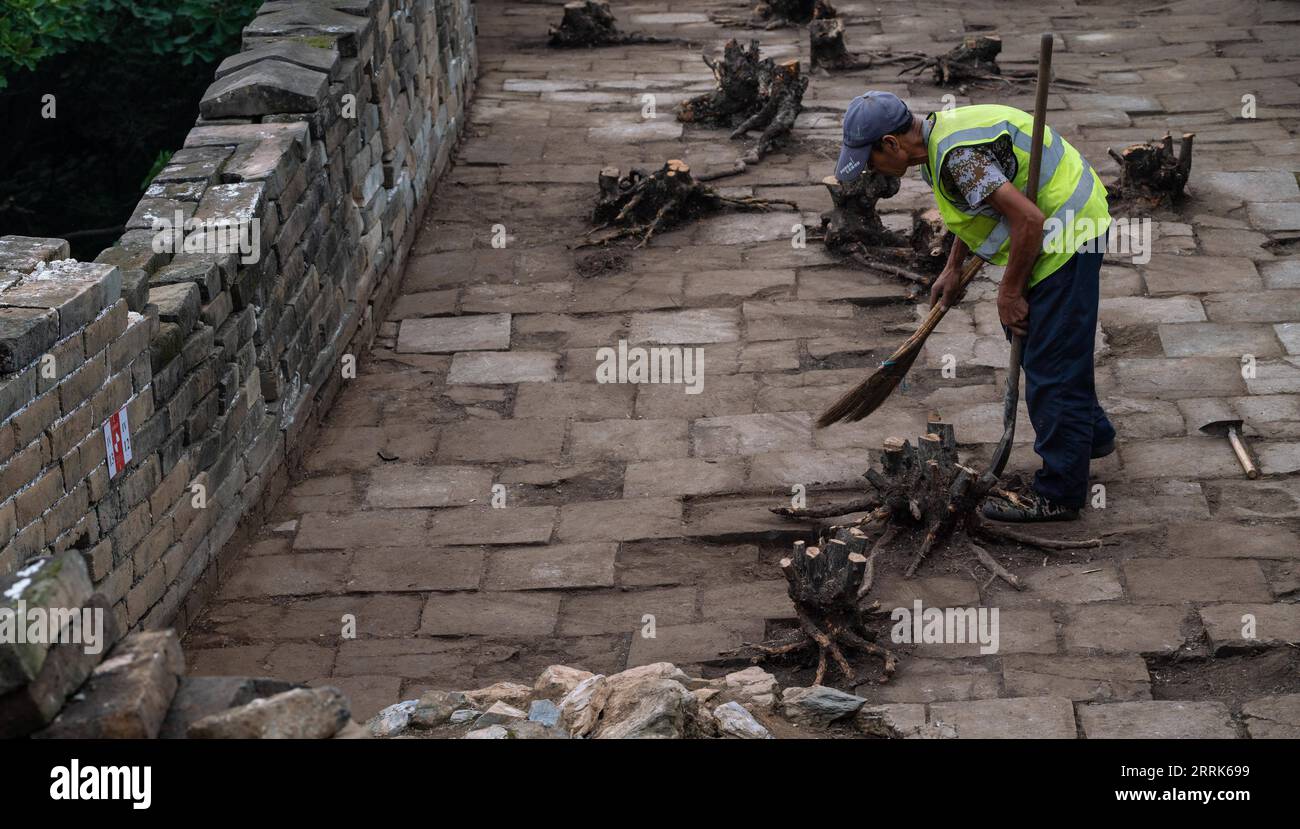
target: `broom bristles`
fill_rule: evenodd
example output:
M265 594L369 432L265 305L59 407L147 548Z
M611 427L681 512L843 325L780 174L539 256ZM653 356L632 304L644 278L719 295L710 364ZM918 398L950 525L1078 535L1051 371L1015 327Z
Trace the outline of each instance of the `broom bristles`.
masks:
M838 422L857 422L867 417L883 404L910 369L920 351L920 342L915 347L895 355L861 383L843 396L824 411L817 420L816 428L824 428Z
M917 358L926 340L949 309L946 305L933 306L915 333L869 377L825 410L816 421L816 428L824 428L838 422L856 422L870 415L886 400L909 370ZM973 256L963 265L958 288L958 297L983 266L983 260Z

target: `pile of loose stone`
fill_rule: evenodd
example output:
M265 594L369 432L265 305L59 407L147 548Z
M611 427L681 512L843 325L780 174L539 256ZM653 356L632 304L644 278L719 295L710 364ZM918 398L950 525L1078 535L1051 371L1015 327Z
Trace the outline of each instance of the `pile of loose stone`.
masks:
M428 691L419 698L393 704L373 717L367 724L372 736L386 738L534 739L705 738L766 739L820 735L833 728L850 735L892 738L953 738L959 735L950 725L908 717L916 706L872 705L864 698L823 686L780 688L775 676L755 666L712 679L691 677L671 663L662 662L636 667L608 676L559 665L547 667L532 686L505 681L473 691Z
M57 556L37 559L0 583L0 674L0 738L30 737L41 738L317 738L366 736L363 728L351 720L349 700L333 687L308 688L275 679L184 676L184 658L175 630L137 631L116 642L119 628L102 594L94 593L83 557L74 550ZM39 630L56 611L62 624L56 643L43 636L13 636L20 621L28 633ZM102 618L102 627L89 637L71 621L73 610L81 618Z

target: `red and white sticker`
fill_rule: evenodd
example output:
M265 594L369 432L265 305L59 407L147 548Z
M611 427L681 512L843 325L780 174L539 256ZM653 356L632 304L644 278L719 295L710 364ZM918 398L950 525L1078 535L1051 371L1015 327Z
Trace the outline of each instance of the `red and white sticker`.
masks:
M125 406L107 420L103 426L108 468L110 479L116 476L132 459L132 454L127 411Z

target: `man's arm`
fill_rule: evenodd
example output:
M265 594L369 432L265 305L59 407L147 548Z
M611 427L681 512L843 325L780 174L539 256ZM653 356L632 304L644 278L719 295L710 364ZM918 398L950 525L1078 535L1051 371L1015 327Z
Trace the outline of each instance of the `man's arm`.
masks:
M1014 332L1023 335L1027 333L1028 305L1025 295L1026 286L1034 264L1042 250L1042 234L1045 218L1040 209L1008 181L988 196L987 203L1004 216L1010 223L1011 243L1008 261L999 288L997 300L1000 321Z

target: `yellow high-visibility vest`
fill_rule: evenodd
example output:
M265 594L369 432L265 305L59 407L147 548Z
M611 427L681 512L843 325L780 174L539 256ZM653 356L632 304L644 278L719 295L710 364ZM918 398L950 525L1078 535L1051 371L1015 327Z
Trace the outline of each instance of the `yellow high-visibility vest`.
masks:
M944 224L977 255L993 264L1004 265L1009 260L1010 242L1010 221L986 204L971 208L960 193L948 193L938 176L948 152L958 147L986 144L1008 134L1018 165L1012 184L1023 193L1028 179L1033 126L1033 116L1018 109L1000 105L972 105L934 113L926 135L928 158L921 175L931 187ZM1027 284L1031 287L1061 267L1085 243L1103 236L1111 223L1104 184L1082 155L1051 128L1046 126L1036 203L1046 218L1043 246Z

